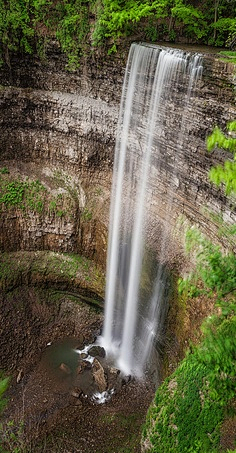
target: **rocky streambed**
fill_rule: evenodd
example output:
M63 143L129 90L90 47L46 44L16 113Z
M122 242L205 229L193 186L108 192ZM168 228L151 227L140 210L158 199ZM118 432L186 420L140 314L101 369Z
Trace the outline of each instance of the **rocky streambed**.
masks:
M150 381L136 381L127 376L122 376L119 370L107 362L104 349L96 345L96 339L101 331L103 316L101 308L94 304L85 302L86 293L82 290L80 299L78 287L75 292L64 290L57 291L54 284L47 282L46 286L19 286L10 290L1 290L0 299L1 358L0 369L4 369L11 377L11 383L7 392L8 404L1 418L1 440L4 451L35 452L95 452L99 453L114 452L139 452L142 426L155 389Z

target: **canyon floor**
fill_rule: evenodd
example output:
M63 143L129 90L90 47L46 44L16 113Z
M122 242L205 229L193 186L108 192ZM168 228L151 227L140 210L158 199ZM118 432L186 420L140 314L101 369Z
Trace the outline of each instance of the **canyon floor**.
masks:
M53 345L65 339L80 347L93 342L101 331L103 317L101 311L78 301L72 300L62 293L54 300L50 291L38 290L34 288L22 287L7 293L1 293L0 301L1 333L1 368L7 369L12 378L7 394L8 404L2 416L1 435L4 451L35 452L62 452L67 453L86 452L93 453L140 452L141 432L148 408L153 398L155 389L152 383L147 380L139 381L128 378L119 379L116 392L103 405L91 399L93 381L89 368L85 371L83 384L73 377L67 366L65 355L50 361L47 353Z

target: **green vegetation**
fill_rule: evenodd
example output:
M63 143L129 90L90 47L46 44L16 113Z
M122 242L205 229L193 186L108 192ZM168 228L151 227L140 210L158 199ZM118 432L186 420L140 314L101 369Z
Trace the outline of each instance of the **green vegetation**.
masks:
M227 38L230 46L233 36L236 30L235 11L235 5L229 5L227 1L216 2L209 0L203 4L194 2L194 7L191 1L187 2L180 0L137 1L131 0L124 2L121 0L103 0L103 6L96 24L94 36L95 43L101 41L105 38L111 38L115 41L119 38L137 32L138 28L137 25L142 21L144 33L143 38L153 41L164 39L174 41L176 36L182 36L206 43L216 45L225 45Z
M150 452L171 453L193 452L194 453L215 453L219 451L220 433L220 428L225 417L229 416L231 412L230 398L231 392L228 393L225 388L224 393L219 394L216 383L214 385L212 380L213 368L201 355L200 349L186 357L177 369L164 383L158 390L154 403L148 413L146 426L144 430L144 438L148 436L151 443ZM232 369L233 358L231 353L229 359ZM209 355L211 351L210 347L205 353ZM214 350L214 342L210 345ZM236 345L232 342L232 349ZM228 378L228 374L224 381L224 384ZM234 335L236 326L234 322ZM217 383L221 380L219 377Z
M209 174L210 180L218 186L222 184L224 185L226 195L232 194L236 194L236 136L235 138L236 130L236 121L231 121L227 126L228 132L233 136L226 136L217 126L207 140L207 147L209 151L217 147L222 148L229 151L233 154L233 160L226 160L223 165L219 165L211 169Z
M90 221L92 218L92 213L89 209L85 207L81 214L81 218L86 222Z
M38 180L30 182L28 181L23 181L19 179L15 180L11 180L0 178L0 204L4 204L5 208L8 208L14 206L24 210L27 208L34 211L38 212L42 212L43 208L44 201L43 200L46 189Z
M227 222L223 219L223 217L222 213L217 213L217 214L211 211L207 208L203 208L202 211L217 227L219 240L221 241L223 239L226 243L227 241L227 246L229 250L234 250L236 241L236 224L234 224Z
M187 230L186 239L186 252L196 262L194 272L185 278L179 279L178 286L181 297L190 299L202 295L213 298L215 302L215 314L207 318L202 325L202 339L200 344L196 346L192 345L185 358L172 375L167 378L157 392L153 404L149 410L143 434L143 440L149 452L172 453L192 452L197 453L218 453L226 451L221 443L221 429L224 421L235 417L236 354L236 256L233 252L222 253L219 246L214 245L195 228ZM208 139L208 148L211 149L216 146L222 147L235 153L235 138L226 137L217 127ZM231 169L224 164L224 175L222 179L222 168L216 167L213 182L225 184L227 194L236 194L235 182L231 177ZM236 122L232 122L227 128L231 131L235 131Z
M80 56L86 52L87 46L87 40L90 30L89 17L94 1L76 0L72 2L69 0L58 2L58 9L62 18L58 23L56 35L61 44L62 50L68 55L68 69L75 69L79 64Z
M220 452L220 430L224 419L233 415L233 405L235 393L236 375L236 300L235 296L236 288L236 258L234 254L225 255L221 254L219 247L214 246L195 229L188 232L187 249L189 254L196 252L196 271L185 280L180 279L179 284L180 293L186 297L190 298L203 294L210 297L215 297L217 306L220 313L207 318L202 327L203 337L201 344L197 346L193 346L174 373L169 377L157 391L154 403L149 411L143 437L148 439L150 443L149 452L172 453L192 452L197 453Z
M55 3L50 0L23 0L19 2L18 0L10 0L7 2L0 0L0 38L2 59L10 66L10 56L11 52L21 52L31 54L36 52L39 56L44 57L48 39L55 37L59 40L62 50L68 55L68 67L73 70L78 64L78 58L83 52L87 42L87 36L90 27L89 22L90 9L92 8L94 1L78 0L71 1L67 0L57 0Z
M10 66L12 52L18 52L31 54L36 52L40 57L45 58L48 41L52 38L58 38L62 51L66 53L68 60L67 68L74 71L79 65L80 58L91 50L91 46L108 45L110 54L116 50L120 38L134 35L140 39L154 41L161 40L174 41L178 38L183 37L192 41L211 45L232 47L235 43L236 30L235 7L235 2L226 0L208 0L202 3L198 2L179 0L127 0L57 0L53 2L49 0L11 0L7 2L0 0L0 33L1 57L4 62Z
M9 174L9 170L5 167L4 167L0 169L0 174Z
M187 253L192 254L195 252L196 265L193 272L184 279L179 279L179 290L180 294L186 291L189 297L194 297L203 294L207 294L208 296L217 295L217 299L220 300L233 291L236 290L236 257L234 253L228 253L223 255L219 246L214 245L211 241L206 238L195 228L190 228L186 234L186 249ZM201 286L198 285L199 281L203 282Z
M66 254L51 252L39 252L26 252L4 253L0 253L0 289L6 291L11 290L24 282L27 284L28 280L37 285L41 282L47 285L52 282L64 282L68 288L75 287L89 288L90 291L103 296L104 286L105 284L103 271L91 261L86 258L76 254Z
M10 377L5 377L4 372L0 370L0 416L7 404L7 400L4 396L4 394L6 391L9 385L10 381ZM4 437L6 433L2 423L0 423L0 452L4 453L8 453L4 450L6 449L2 449L2 442Z
M26 450L24 439L24 424L22 420L16 425L12 419L6 425L0 424L0 453L25 453L32 450Z
M62 193L58 193L55 195L50 194L49 190L38 180L34 181L27 180L23 180L19 178L15 179L11 176L9 171L4 168L0 173L0 212L4 209L10 209L13 207L26 212L31 211L38 213L38 214L45 213L53 214L57 217L62 217L67 214L67 210L70 212L78 201L77 198L75 201L74 193L70 192L69 188Z
M236 65L236 52L234 51L221 51L220 50L219 55L222 56L223 60L234 64Z
M10 377L5 377L4 373L0 369L0 416L7 404L7 400L8 399L4 398L4 394L6 391L10 383ZM2 448L2 442L4 438L6 435L6 431L3 427L3 425L4 424L0 423L0 452L5 453L7 453L5 449ZM12 450L10 451L14 451L16 450Z
M7 389L10 382L10 378L9 377L5 377L3 372L0 369L0 415L6 405L7 401L5 397L4 399L4 394Z

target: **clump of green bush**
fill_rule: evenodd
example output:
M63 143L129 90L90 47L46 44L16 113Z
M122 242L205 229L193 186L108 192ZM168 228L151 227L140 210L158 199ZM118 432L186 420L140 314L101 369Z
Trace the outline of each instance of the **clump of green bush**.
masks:
M81 56L91 52L91 43L95 46L104 45L109 47L109 53L116 52L120 39L133 35L137 36L141 39L155 42L162 39L174 42L179 36L209 45L235 47L235 32L236 26L234 2L228 0L200 2L193 6L191 2L187 2L183 0L154 0L127 0L57 0L53 2L49 0L10 0L6 2L0 0L0 64L4 62L10 67L11 53L16 52L32 54L36 53L42 58L46 58L47 43L52 38L57 39L63 52L67 55L67 69L76 70L79 66Z
M27 208L37 212L42 212L44 203L44 197L46 189L38 180L34 181L24 181L20 179L13 180L6 178L0 177L0 205L3 204L7 208L13 207L17 207L23 210Z
M32 211L40 214L44 211L48 211L50 214L54 214L58 217L62 217L66 215L66 211L64 208L65 197L67 199L66 205L68 206L72 203L74 203L69 193L62 194L58 194L55 196L50 195L48 189L38 180L23 180L19 178L13 179L8 172L3 171L0 175L0 211L3 209L17 208L24 211Z

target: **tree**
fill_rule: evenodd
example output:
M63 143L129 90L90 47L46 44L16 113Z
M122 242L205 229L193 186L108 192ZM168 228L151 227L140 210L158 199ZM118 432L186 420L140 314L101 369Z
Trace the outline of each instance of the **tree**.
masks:
M203 13L198 9L190 5L186 5L181 2L176 2L176 6L172 8L171 12L173 16L177 18L178 20L184 24L187 36L192 36L190 37L196 36L197 38L201 38L206 35L207 25L206 19L204 17Z
M0 56L10 67L10 57L13 52L34 53L44 56L45 42L52 37L57 38L63 51L68 56L68 63L71 68L77 68L80 58L89 48L91 35L95 46L106 43L116 50L116 44L120 38L134 34L137 39L150 40L154 42L158 40L165 40L174 41L178 35L184 36L194 42L210 43L216 45L226 45L228 39L232 44L236 33L235 0L207 0L201 3L189 0L71 0L0 0Z

